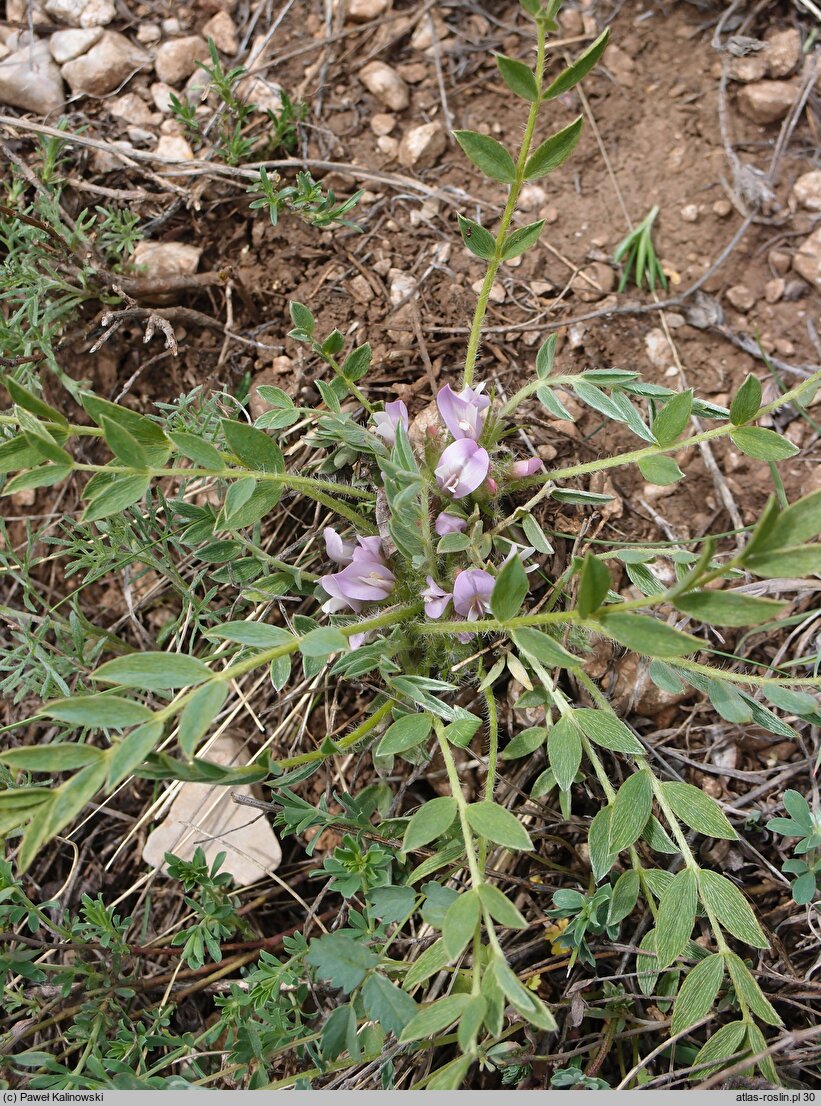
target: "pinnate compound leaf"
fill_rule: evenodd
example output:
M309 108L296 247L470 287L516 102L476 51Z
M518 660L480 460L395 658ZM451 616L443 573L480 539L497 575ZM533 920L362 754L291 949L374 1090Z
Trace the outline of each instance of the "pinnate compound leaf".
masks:
M377 966L379 958L361 942L344 934L330 933L320 938L312 940L305 960L316 972L317 976L328 981L334 986L350 993L363 981L367 973Z
M106 694L87 696L77 696L65 699L52 701L44 705L41 713L49 717L78 726L119 729L149 721L153 718L152 712L141 704L131 700Z
M379 1023L386 1031L398 1036L417 1012L417 1006L412 998L381 973L376 972L368 976L362 989L362 996L367 1017Z
M772 1005L764 995L758 983L742 959L736 953L730 952L726 954L728 968L736 991L746 1002L752 1011L765 1023L775 1026L780 1026L784 1023Z
M523 825L513 813L491 801L481 801L467 805L466 813L468 822L478 836L507 848L528 851L533 849L532 840Z
M724 974L724 960L721 954L716 953L707 957L690 970L682 985L674 1006L671 1023L671 1034L675 1035L700 1021L709 1013L719 991Z
M708 589L703 591L691 592L675 599L676 608L706 624L730 627L740 627L760 625L778 617L787 605L776 600L755 597L736 592Z
M514 556L506 562L496 577L490 601L491 610L495 618L502 622L508 621L517 614L527 594L528 588L528 582L526 573L518 556Z
M774 431L755 426L741 426L732 431L730 435L732 441L744 454L754 459L766 461L781 461L795 456L800 450L787 439Z
M566 127L552 135L542 143L529 158L525 166L524 179L529 181L540 179L560 166L570 156L579 140L583 125L583 116L580 115Z
M607 46L610 32L608 28L567 68L542 92L542 100L550 100L556 98L576 86L599 61Z
M611 847L618 852L635 842L642 832L650 816L652 804L652 784L649 770L643 769L628 778L620 787L613 805L611 832Z
M624 723L614 715L606 711L589 708L573 710L572 717L587 738L601 747L614 751L640 756L644 751L643 746Z
M455 994L444 997L424 1008L407 1023L401 1033L400 1039L403 1043L431 1037L447 1028L460 1017L465 1008L469 1005L472 997L468 994Z
M730 840L737 840L737 834L715 800L694 786L683 782L672 781L661 784L664 797L676 816L692 829L708 836Z
M752 908L740 890L727 878L717 873L707 870L701 870L699 876L699 888L702 900L716 915L720 923L736 938L753 947L765 949L769 947L769 943L761 929Z
M571 715L562 715L549 732L547 741L549 762L556 781L562 791L569 791L578 771L581 762L582 752L581 738Z
M516 169L511 155L498 141L486 135L466 130L456 130L453 135L470 161L491 179L504 183L512 183L516 176Z
M443 835L455 819L457 812L457 803L452 797L445 796L433 799L424 804L411 818L406 829L402 847L404 852L412 851Z
M495 251L495 241L492 235L479 224L457 213L458 224L464 244L473 254L485 260L492 258Z
M694 925L697 906L697 887L695 871L687 867L675 875L666 891L662 894L659 905L656 935L656 947L659 971L665 969L682 953L689 939Z
M147 652L119 657L100 666L93 674L94 679L119 686L153 690L173 689L193 686L211 678L212 674L208 666L197 658L182 654L155 652Z
M534 102L538 97L538 90L534 74L525 63L500 54L496 58L496 64L504 81L510 90L528 102Z
M637 653L652 657L673 657L690 655L703 647L703 643L691 635L681 632L654 618L644 615L632 613L620 613L614 610L613 613L600 614L600 621L603 631L620 644Z
M710 1063L712 1065L693 1073L692 1079L702 1080L724 1067L727 1062L733 1060L739 1051L746 1034L746 1023L741 1020L724 1025L713 1035L709 1039L699 1052L693 1061L694 1067Z

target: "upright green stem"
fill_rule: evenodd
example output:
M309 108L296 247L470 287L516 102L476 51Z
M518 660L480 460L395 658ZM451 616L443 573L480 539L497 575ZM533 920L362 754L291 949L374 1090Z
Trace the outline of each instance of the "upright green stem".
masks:
M473 833L467 818L467 804L459 777L458 772L450 747L444 734L442 723L436 720L435 725L437 738L447 773L452 795L457 805L458 815L465 847L466 856L473 889L478 889L484 882L478 856L474 846ZM491 945L499 956L504 957L491 917L483 907L482 912ZM475 961L473 966L474 974L479 971L479 964Z
M537 20L537 59L535 72L537 95L530 108L515 173L496 238L494 253L489 262L474 314L468 342L462 386L466 387L472 384L483 324L492 287L502 260L503 249L512 217L516 208L520 191L524 180L524 172L531 146L540 106L545 60L545 29L541 22Z

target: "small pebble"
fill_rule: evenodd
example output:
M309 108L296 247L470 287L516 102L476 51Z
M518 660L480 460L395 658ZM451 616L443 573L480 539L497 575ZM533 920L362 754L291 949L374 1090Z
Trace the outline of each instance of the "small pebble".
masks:
M685 222L694 223L698 221L699 211L697 204L688 204L680 210L681 217Z
M782 277L778 277L766 282L764 289L764 293L766 302L773 304L777 302L783 297L786 285L785 281Z
M371 117L370 123L371 129L375 135L380 136L388 135L394 128L396 124L396 118L393 114L387 113L378 113Z
M747 312L755 305L756 299L751 290L745 284L738 284L728 289L726 293L726 297L728 301L733 307L742 312Z
M776 249L771 249L768 254L768 262L772 270L777 274L783 276L790 270L792 259L790 254L782 250Z
M712 206L713 213L720 218L725 218L729 216L733 210L732 205L727 199L718 199Z
M151 45L159 41L161 37L161 30L160 26L154 23L140 23L135 36L139 42L145 45Z

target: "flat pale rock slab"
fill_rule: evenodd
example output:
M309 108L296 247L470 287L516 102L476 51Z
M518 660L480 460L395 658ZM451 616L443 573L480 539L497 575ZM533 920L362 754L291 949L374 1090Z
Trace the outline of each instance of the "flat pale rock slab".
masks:
M65 96L60 71L50 54L48 44L42 40L37 40L32 45L27 44L5 57L0 65L0 104L6 104L41 115L62 110L65 104Z
M197 847L201 847L210 866L221 851L227 854L221 870L231 873L237 886L250 884L263 878L278 867L281 861L280 845L265 815L252 808L234 803L232 794L252 796L252 788L246 785L230 787L204 784L183 783L163 821L149 836L143 848L143 860L150 866L167 872L164 855L170 853L190 861ZM230 738L220 738L206 754L209 760L222 764L238 763L242 752L242 744Z
M131 259L132 266L145 275L155 277L189 275L196 272L203 249L188 244L175 242L165 243L144 240L138 243Z

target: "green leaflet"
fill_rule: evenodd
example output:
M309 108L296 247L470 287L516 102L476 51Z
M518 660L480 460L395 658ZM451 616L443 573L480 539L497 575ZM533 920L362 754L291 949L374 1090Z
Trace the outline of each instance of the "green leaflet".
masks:
M697 891L696 874L688 868L678 872L660 899L657 923L656 947L659 970L668 967L683 952L694 926L697 904Z
M731 934L752 947L767 949L770 945L762 931L751 907L740 890L724 876L708 870L701 870L699 874L699 889L701 897L705 904L713 910L721 923Z
M675 1035L704 1018L711 1009L719 990L724 974L724 960L721 954L715 953L705 958L689 971L680 990L674 1006L671 1023L671 1033Z

